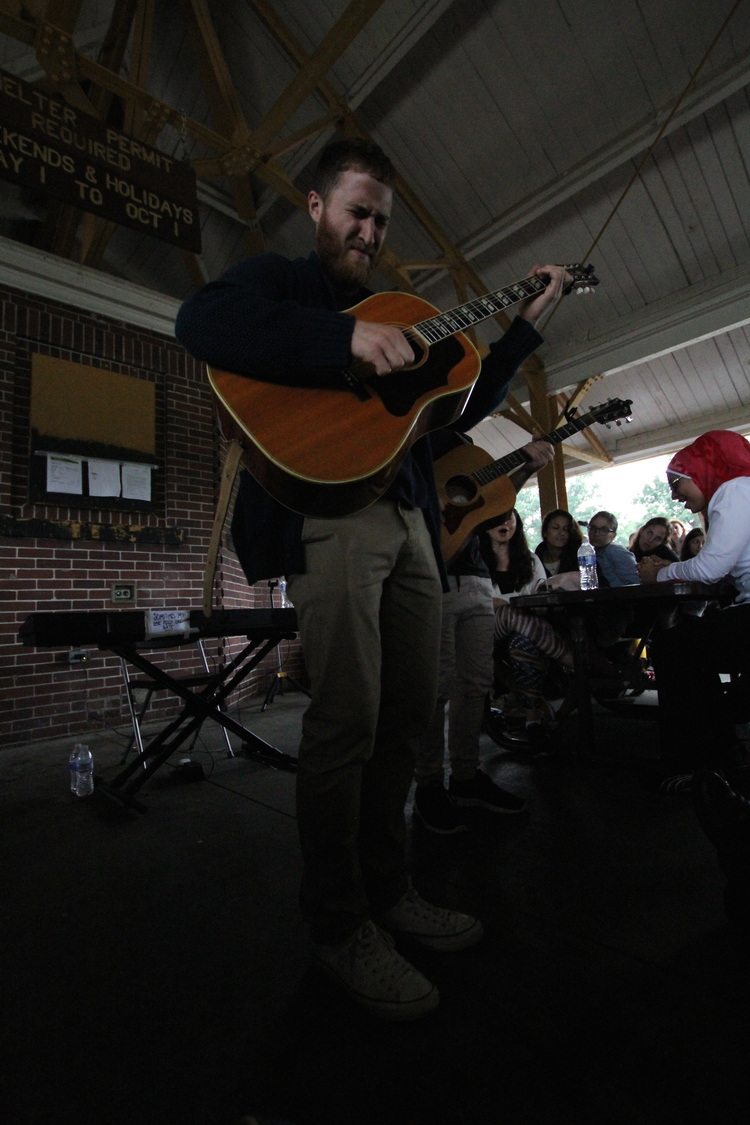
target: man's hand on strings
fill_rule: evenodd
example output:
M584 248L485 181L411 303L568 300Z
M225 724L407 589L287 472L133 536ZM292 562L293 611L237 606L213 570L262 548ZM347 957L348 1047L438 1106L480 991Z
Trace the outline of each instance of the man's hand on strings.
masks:
M402 331L397 326L356 320L351 343L351 352L354 359L372 367L377 375L384 375L401 369L405 366L414 362L414 353Z

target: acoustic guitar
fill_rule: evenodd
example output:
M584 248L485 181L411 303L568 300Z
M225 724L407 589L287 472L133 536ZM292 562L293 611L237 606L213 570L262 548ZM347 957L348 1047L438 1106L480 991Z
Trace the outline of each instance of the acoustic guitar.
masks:
M419 297L399 292L375 294L346 312L364 321L401 326L416 356L413 365L380 377L366 364L342 372L341 389L325 389L265 382L255 378L207 368L225 437L239 440L245 448L243 462L258 481L278 501L294 511L313 516L339 516L361 510L379 498L390 485L411 445L426 432L448 425L461 414L481 367L480 356L463 331L543 291L547 283L534 275L443 313ZM565 265L572 279L565 291L590 291L598 282L591 266Z
M508 475L528 461L526 455L519 449L493 462L490 454L474 445L463 443L435 461L435 474L442 515L441 542L445 562L449 565L475 534L496 524L499 517L514 508L517 492ZM607 424L630 418L632 401L613 399L593 408L588 414L570 420L562 426L538 439L555 445L596 422Z

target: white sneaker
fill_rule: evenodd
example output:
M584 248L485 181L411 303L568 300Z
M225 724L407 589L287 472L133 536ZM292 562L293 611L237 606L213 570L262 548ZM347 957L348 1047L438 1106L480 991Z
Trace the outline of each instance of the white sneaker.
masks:
M408 1020L420 1018L432 1012L438 1006L439 996L437 988L395 951L393 938L368 920L343 944L314 943L313 950L317 965L343 987L352 999L380 1018L395 1020Z
M388 930L404 935L435 951L447 952L460 951L478 942L484 936L481 922L472 916L435 906L422 899L412 886L397 905L387 911L378 919L378 923Z

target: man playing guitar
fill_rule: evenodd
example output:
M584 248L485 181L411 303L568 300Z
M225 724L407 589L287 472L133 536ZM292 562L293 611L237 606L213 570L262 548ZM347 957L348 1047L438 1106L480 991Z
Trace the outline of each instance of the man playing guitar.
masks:
M417 742L435 706L444 567L440 555L440 519L429 434L412 444L382 497L362 510L336 517L305 516L282 506L247 473L243 473L231 531L249 583L285 574L297 615L313 697L305 716L297 777L297 812L304 867L300 904L311 927L316 962L355 1000L383 1019L412 1019L429 1013L439 1002L436 987L397 953L387 931L406 933L438 952L460 950L480 939L483 927L474 917L426 904L411 886L404 860L404 804L413 774ZM177 318L176 337L195 356L219 368L260 379L282 390L290 384L342 389L355 359L384 377L413 363L415 355L403 331L393 324L365 322L344 311L369 295L364 287L382 251L391 212L395 172L378 146L356 139L331 143L322 154L307 201L316 232L316 253L294 261L267 253L240 262L186 301ZM470 429L501 403L516 368L543 342L533 326L560 296L568 278L563 268L549 265L531 271L547 281L542 293L519 306L519 314L501 340L493 344L462 415L452 425L458 430Z

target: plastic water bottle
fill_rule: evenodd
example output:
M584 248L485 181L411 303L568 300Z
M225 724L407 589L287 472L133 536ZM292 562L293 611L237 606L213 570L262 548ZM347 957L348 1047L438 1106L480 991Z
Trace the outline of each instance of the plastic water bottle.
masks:
M289 609L294 608L292 603L287 594L287 583L285 579L281 579L279 582L280 602L282 609Z
M72 794L76 795L77 782L78 754L84 748L82 743L76 743L70 755L68 763L69 767L70 783L70 789Z
M71 771L71 789L77 797L84 797L90 795L94 788L93 763L93 755L86 744L76 744L70 758L69 763Z
M577 553L578 563L580 574L580 584L582 590L592 590L598 588L598 581L596 557L595 550L588 539L587 533L585 531L583 539Z

